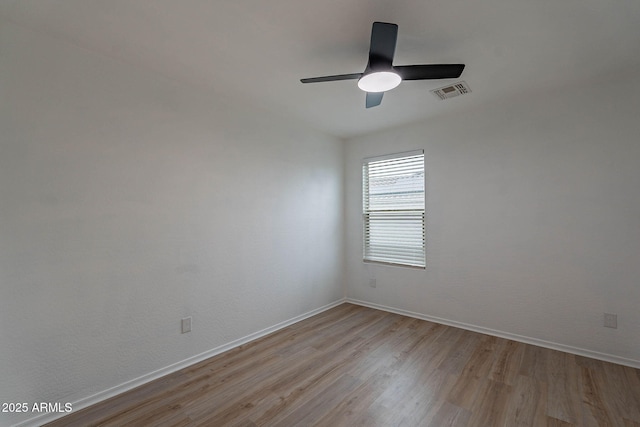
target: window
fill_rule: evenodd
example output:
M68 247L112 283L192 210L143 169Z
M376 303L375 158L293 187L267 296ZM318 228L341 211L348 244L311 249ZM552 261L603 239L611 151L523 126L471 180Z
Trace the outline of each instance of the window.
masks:
M425 268L425 184L424 155L422 150L381 157L365 159L363 163L363 213L364 235L364 261L419 267Z

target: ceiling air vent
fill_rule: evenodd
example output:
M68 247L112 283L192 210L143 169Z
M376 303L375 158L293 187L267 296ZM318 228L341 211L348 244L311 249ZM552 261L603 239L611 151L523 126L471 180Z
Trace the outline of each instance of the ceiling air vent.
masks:
M432 90L431 91L434 95L443 100L466 94L471 92L471 90L464 80L459 82L451 85Z

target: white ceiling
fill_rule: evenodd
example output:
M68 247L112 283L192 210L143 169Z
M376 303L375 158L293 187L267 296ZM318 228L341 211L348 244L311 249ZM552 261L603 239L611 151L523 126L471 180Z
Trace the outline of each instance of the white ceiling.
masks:
M500 98L526 96L534 91L549 90L567 85L596 84L602 80L640 72L640 0L405 0L393 1L371 0L32 0L2 0L0 4L0 17L113 58L211 92L212 97L221 94L293 117L332 135L348 137L481 105ZM467 67L460 79L468 83L473 93L446 101L439 100L428 91L455 80L405 82L385 96L381 107L364 109L364 93L357 88L356 80L303 85L299 78L364 71L366 63L372 21L394 22L400 26L394 64L465 63Z

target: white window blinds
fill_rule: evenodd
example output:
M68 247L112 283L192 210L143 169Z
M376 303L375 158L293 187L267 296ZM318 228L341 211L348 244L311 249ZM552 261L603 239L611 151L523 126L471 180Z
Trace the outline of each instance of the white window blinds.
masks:
M364 234L364 260L369 261L420 267L425 267L425 179L423 150L389 156L365 159L363 165L363 212Z

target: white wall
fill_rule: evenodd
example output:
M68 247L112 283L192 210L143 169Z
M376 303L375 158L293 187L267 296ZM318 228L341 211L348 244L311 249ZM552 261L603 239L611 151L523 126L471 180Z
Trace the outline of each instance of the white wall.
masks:
M343 143L293 122L183 85L2 22L0 29L0 382L0 402L75 402L331 303L343 298ZM193 315L193 333L180 334L180 318ZM0 426L33 417L0 414Z
M640 367L640 196L640 119L640 79L606 77L599 83L620 82L598 87L567 88L507 102L347 141L346 168L347 285L350 299L481 328L497 333L543 344L557 343L563 348L625 363ZM427 269L420 270L364 264L361 259L361 158L422 148L425 152L427 180ZM618 313L618 330L603 328L603 312ZM377 288L369 288L369 278L377 278Z

